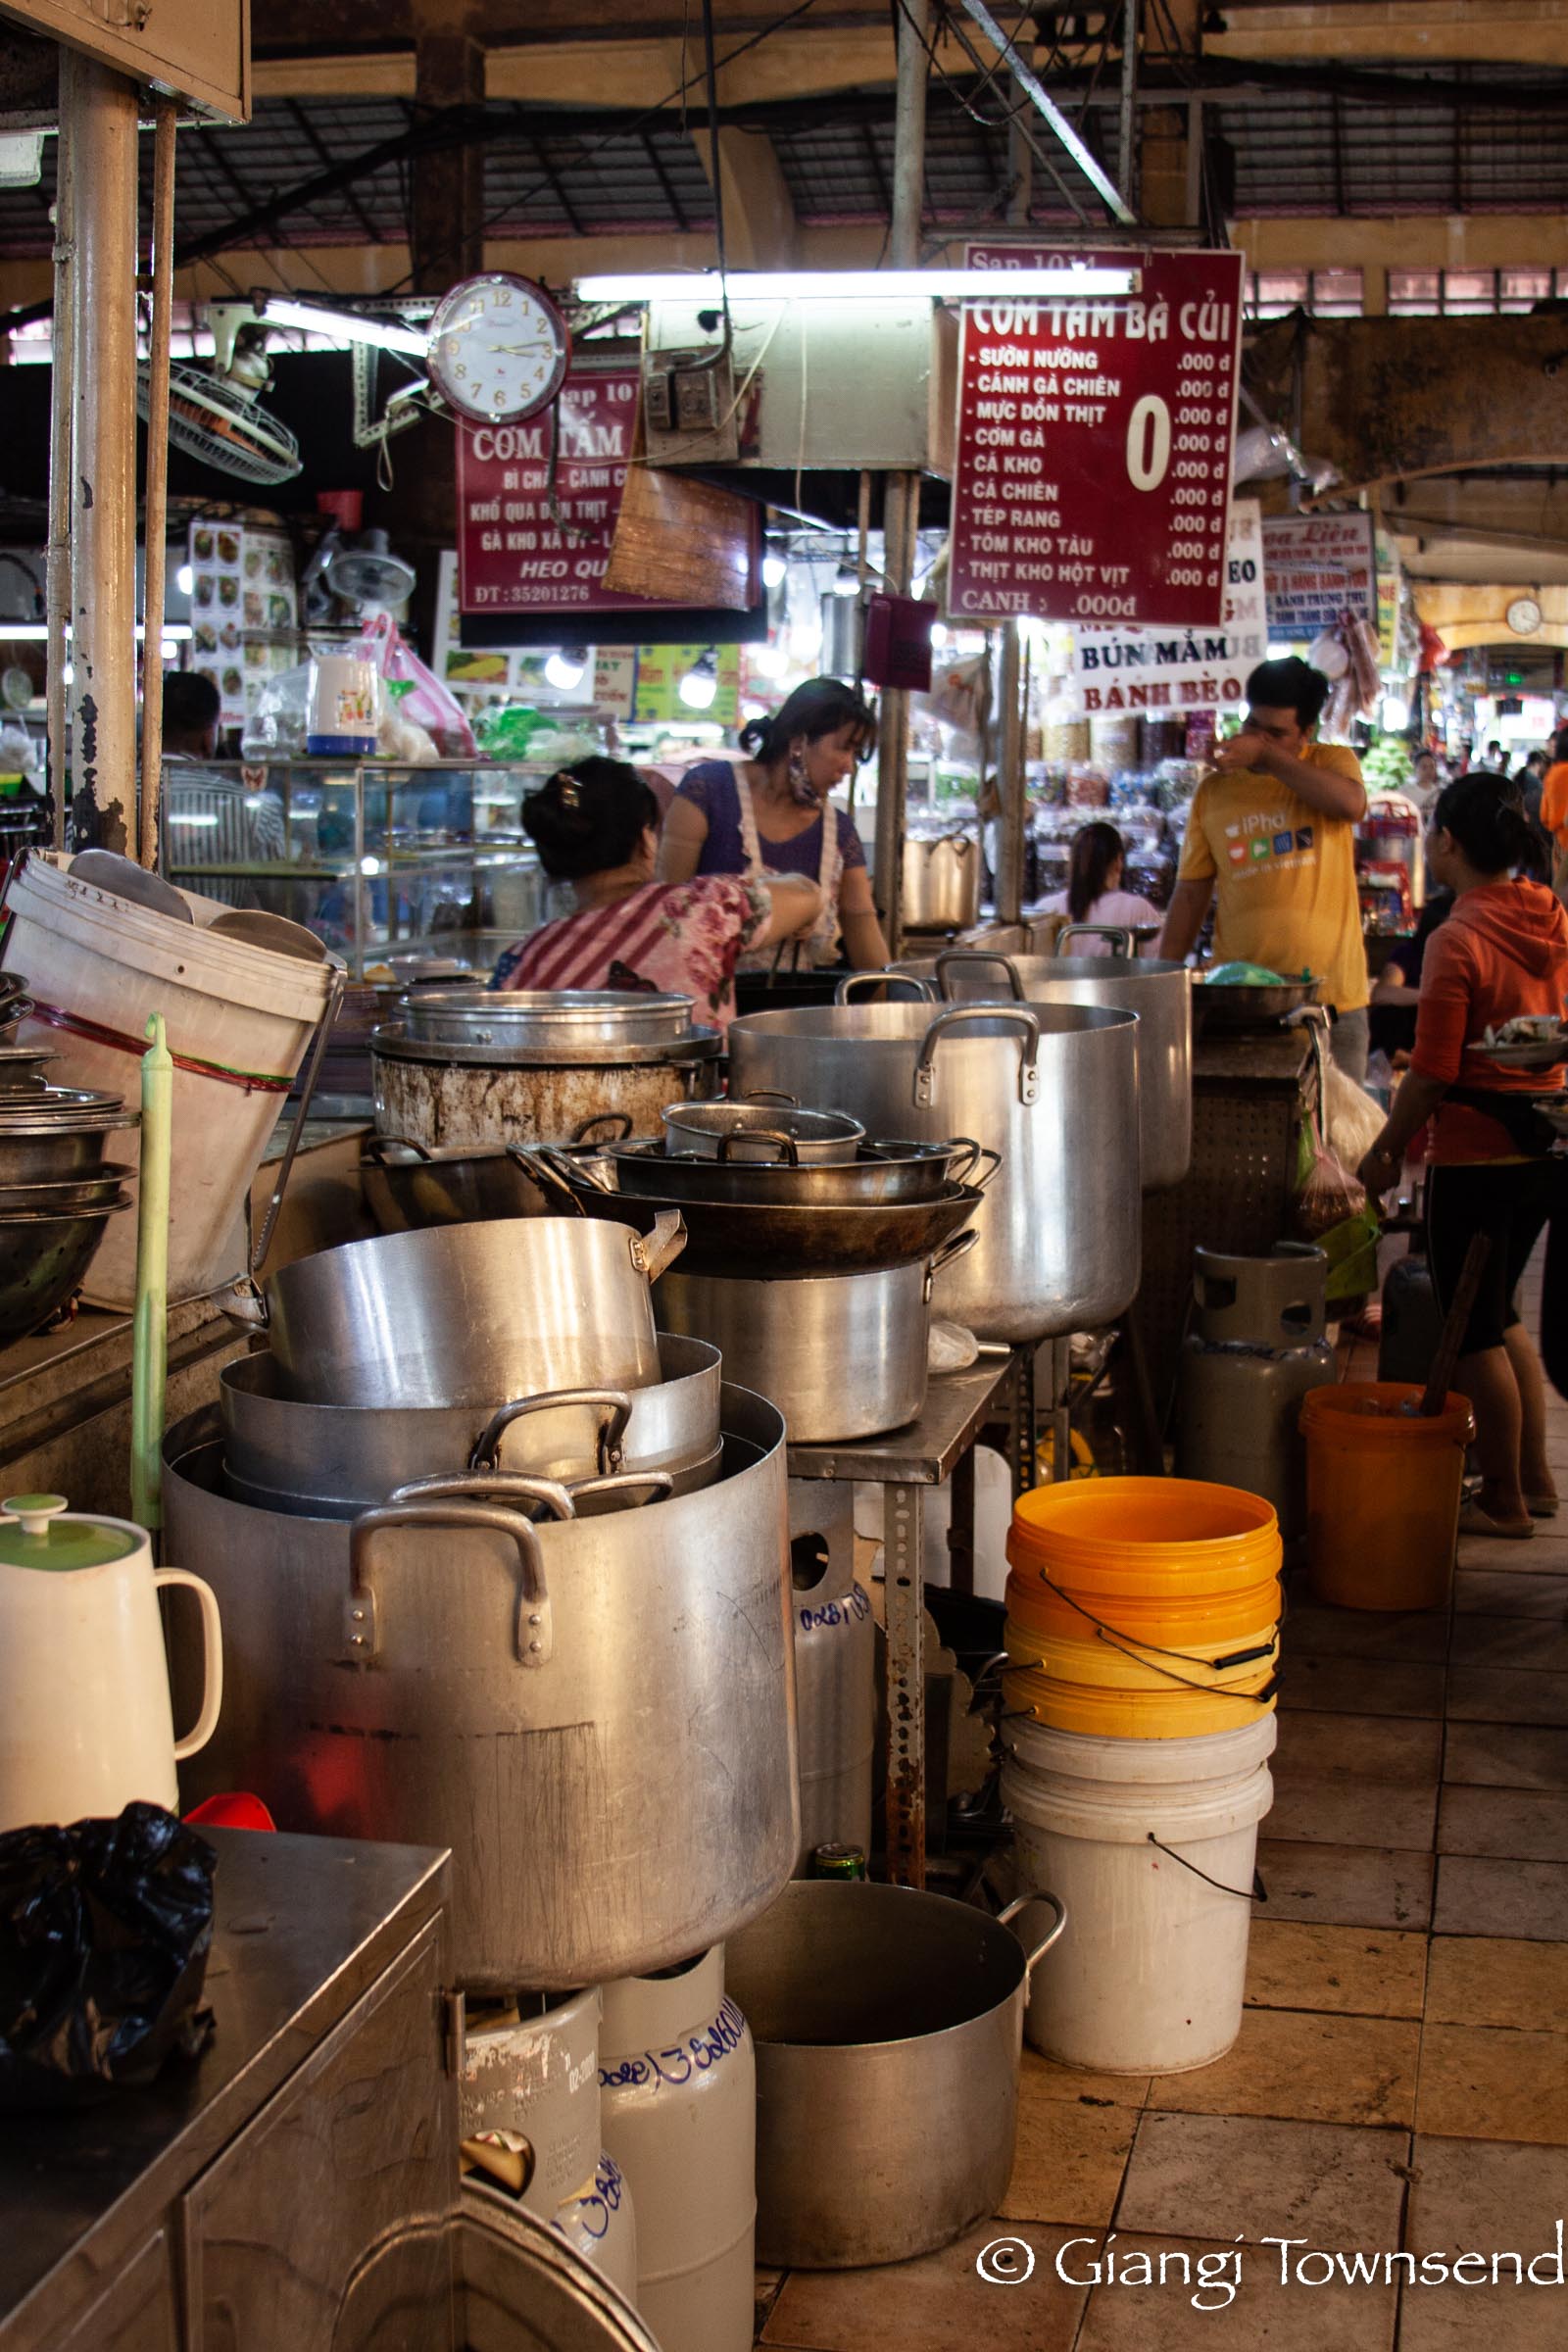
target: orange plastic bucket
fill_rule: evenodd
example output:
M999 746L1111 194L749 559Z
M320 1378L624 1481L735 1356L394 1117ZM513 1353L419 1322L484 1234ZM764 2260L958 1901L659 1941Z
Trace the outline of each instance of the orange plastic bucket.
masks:
M1009 1616L1004 1635L1010 1667L1020 1670L1036 1669L1052 1679L1083 1686L1117 1688L1131 1691L1228 1689L1254 1690L1270 1680L1278 1662L1278 1625L1275 1617L1253 1625L1234 1641L1172 1646L1129 1642L1119 1632L1103 1638L1086 1626L1083 1639L1027 1631Z
M1005 1596L1010 1621L1037 1635L1079 1641L1094 1638L1098 1623L1131 1642L1164 1643L1179 1626L1179 1645L1186 1649L1236 1642L1261 1625L1276 1623L1282 1611L1279 1579L1271 1576L1227 1594L1188 1593L1177 1603L1164 1596L1112 1595L1108 1597L1052 1579L1041 1569L1028 1573L1010 1572Z
M1465 1451L1475 1428L1469 1399L1450 1393L1441 1413L1428 1419L1399 1410L1420 1398L1419 1387L1388 1383L1348 1383L1309 1392L1299 1417L1306 1447L1307 1551L1310 1577L1318 1598L1333 1605L1373 1610L1422 1610L1446 1606L1450 1596Z
M1128 1740L1187 1739L1232 1731L1275 1710L1272 1680L1259 1691L1224 1690L1191 1691L1172 1685L1163 1690L1138 1691L1065 1682L1027 1667L1004 1676L1004 1705L1006 1716L1029 1717L1048 1729Z
M1140 1641L1183 1646L1229 1641L1278 1617L1281 1546L1275 1511L1266 1500L1250 1493L1205 1482L1149 1478L1120 1478L1041 1488L1019 1498L1005 1548L1010 1565L1009 1609L1019 1623L1068 1636L1089 1633L1088 1619L1100 1620Z

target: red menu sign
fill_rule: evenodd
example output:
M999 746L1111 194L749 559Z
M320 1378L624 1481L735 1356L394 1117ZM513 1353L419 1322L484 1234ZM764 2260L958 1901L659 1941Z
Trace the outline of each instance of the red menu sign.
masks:
M1212 625L1221 619L1225 594L1225 553L1239 368L1243 258L1238 252L1108 252L1068 254L1015 246L970 248L969 264L998 271L997 299L964 307L947 611L952 619L974 622L1018 615L1082 624ZM1005 271L1071 261L1134 267L1142 272L1139 294L1102 301L1007 298Z
M549 494L553 420L548 410L520 423L490 425L459 420L457 449L459 605L463 612L495 614L575 611L671 610L661 603L607 590L603 586L633 446L638 412L639 376L635 368L569 374L559 397L559 453L553 505Z

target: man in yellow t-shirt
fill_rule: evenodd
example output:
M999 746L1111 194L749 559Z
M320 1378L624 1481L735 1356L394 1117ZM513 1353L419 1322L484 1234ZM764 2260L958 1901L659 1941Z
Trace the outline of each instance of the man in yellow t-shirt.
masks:
M1368 1047L1368 983L1354 863L1354 828L1367 808L1359 762L1350 748L1312 740L1330 686L1325 675L1295 657L1262 662L1248 679L1248 713L1242 733L1220 745L1192 804L1175 886L1157 953L1180 961L1193 950L1216 891L1215 959L1256 962L1289 977L1308 970L1322 979L1321 1000L1336 1011L1330 1042L1336 1062L1359 1082L1365 1075Z

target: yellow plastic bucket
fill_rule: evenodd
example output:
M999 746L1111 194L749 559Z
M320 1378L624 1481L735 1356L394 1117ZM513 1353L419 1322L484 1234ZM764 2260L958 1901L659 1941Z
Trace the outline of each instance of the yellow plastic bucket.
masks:
M1059 1682L1034 1669L1007 1672L1004 1678L1004 1715L1017 1720L1030 1719L1047 1729L1127 1740L1190 1739L1232 1731L1274 1711L1276 1704L1272 1681L1256 1693L1231 1690L1195 1692L1175 1687L1138 1691Z
M1465 1452L1475 1428L1469 1399L1450 1393L1441 1413L1427 1419L1399 1409L1418 1400L1421 1390L1400 1383L1348 1383L1309 1392L1299 1417L1306 1446L1307 1552L1310 1577L1318 1598L1333 1605L1372 1610L1414 1611L1444 1607L1450 1597Z
M1004 1636L1009 1666L1020 1670L1037 1669L1049 1679L1081 1686L1118 1689L1134 1692L1174 1690L1187 1693L1214 1690L1256 1690L1269 1681L1278 1663L1278 1626L1276 1620L1253 1626L1237 1640L1198 1645L1139 1645L1116 1634L1090 1634L1086 1640L1029 1630L1008 1617Z
M1237 1646L1260 1625L1275 1625L1282 1611L1278 1577L1267 1577L1226 1595L1194 1594L1176 1603L1164 1596L1102 1595L1047 1579L1046 1571L1039 1569L1025 1575L1012 1570L1005 1585L1008 1616L1022 1631L1079 1642L1093 1638L1099 1625L1123 1641L1201 1650L1206 1646Z

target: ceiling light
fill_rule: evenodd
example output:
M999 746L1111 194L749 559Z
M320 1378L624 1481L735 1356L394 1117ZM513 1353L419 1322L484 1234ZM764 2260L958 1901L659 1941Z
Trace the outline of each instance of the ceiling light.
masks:
M584 303L640 304L666 302L718 306L726 292L730 302L850 299L955 300L1100 298L1137 293L1142 272L1133 268L1071 265L1050 268L744 272L650 272L579 277L575 282L576 297Z
M175 574L175 584L178 592L188 597L192 594L194 585L194 571L190 563L183 563L178 567Z
M586 670L588 660L588 648L581 646L562 647L551 654L545 664L544 674L546 682L560 692L569 692L578 686Z
M775 552L768 552L763 558L761 569L764 586L770 590L782 585L787 575L787 562L783 556Z
M426 332L386 322L355 313L284 297L258 294L254 307L265 324L291 326L365 344L422 360L427 356L429 340Z
M693 710L706 710L712 706L717 694L717 662L715 649L709 647L680 681L677 692L681 701Z
M788 666L788 657L780 646L770 644L756 647L751 653L749 665L756 674L764 678L777 679L784 674Z

